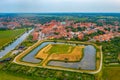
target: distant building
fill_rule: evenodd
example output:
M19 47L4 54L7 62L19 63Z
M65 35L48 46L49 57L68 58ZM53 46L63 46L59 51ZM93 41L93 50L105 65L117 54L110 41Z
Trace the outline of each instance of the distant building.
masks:
M32 37L33 35L33 40L38 40L39 34L39 32L33 32Z

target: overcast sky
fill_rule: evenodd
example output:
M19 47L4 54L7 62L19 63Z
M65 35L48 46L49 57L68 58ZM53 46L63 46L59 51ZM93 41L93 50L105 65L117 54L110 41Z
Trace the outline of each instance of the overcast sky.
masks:
M120 0L0 0L0 12L4 13L7 12L14 12L14 13L18 12L23 13L21 12L26 13L30 13L28 12L33 13L48 12L120 12Z

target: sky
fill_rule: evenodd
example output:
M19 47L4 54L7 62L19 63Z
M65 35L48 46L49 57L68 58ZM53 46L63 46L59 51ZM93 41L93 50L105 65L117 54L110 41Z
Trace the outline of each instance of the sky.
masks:
M0 13L40 13L55 12L84 12L82 13L87 12L104 12L102 13L107 12L120 13L120 0L0 0Z

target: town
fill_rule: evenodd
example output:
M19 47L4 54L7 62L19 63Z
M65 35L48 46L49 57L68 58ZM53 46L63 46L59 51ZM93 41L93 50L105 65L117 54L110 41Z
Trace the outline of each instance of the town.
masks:
M120 26L114 26L110 25L98 26L94 23L74 23L74 21L56 22L58 21L52 20L51 22L43 24L44 25L39 24L35 24L36 27L33 33L33 40L49 39L59 39L74 40L72 39L81 40L85 40L83 39L87 37L85 36L89 36L87 38L87 40L94 41L101 41L99 42L106 41L111 41L109 40L117 36L120 36Z
M0 18L0 29L11 29L20 28L25 26L25 27L29 26L27 27L33 27L34 25L35 29L33 33L33 40L48 39L61 39L72 40L74 39L84 41L84 40L86 41L90 40L88 41L101 41L99 42L106 41L111 41L109 40L117 36L120 36L120 29L119 22L114 22L114 25L108 24L109 25L105 24L104 24L104 20L98 20L101 21L103 24L104 25L97 25L96 23L88 22L81 22L75 23L75 21L73 20L67 20L60 22L61 21L52 20L49 22L42 24L38 24L40 23L35 24L33 21L26 18L22 18L18 17L12 18L12 19L8 17L9 18Z
M19 15L7 14L6 16L0 15L0 66L0 70L2 73L5 71L11 72L14 75L13 73L17 71L19 77L19 74L24 74L31 75L32 80L36 79L40 79L47 80L52 79L63 80L61 79L69 80L73 79L75 74L76 75L75 79L80 80L84 78L92 80L98 80L103 77L108 78L102 74L100 73L105 71L105 73L109 75L108 79L109 78L115 73L119 71L119 67L112 67L111 69L111 66L119 66L120 64L120 56L119 52L120 46L119 44L120 40L120 18L118 14L111 15L111 16L107 14L82 14L79 16L81 14L72 13L67 14L62 14L23 14ZM113 74L109 74L110 70L114 70ZM73 76L70 77L70 75L74 75ZM34 78L32 77L35 76Z

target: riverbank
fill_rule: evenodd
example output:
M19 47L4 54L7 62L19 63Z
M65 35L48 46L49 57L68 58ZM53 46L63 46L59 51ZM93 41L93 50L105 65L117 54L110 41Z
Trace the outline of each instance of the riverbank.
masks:
M18 38L12 43L9 45L5 47L5 49L0 52L0 58L1 58L7 54L9 52L14 49L16 48L14 47L16 47L26 39L29 34L33 31L33 29L28 32L25 32L23 35Z
M24 29L17 29L15 30L10 30L0 31L0 50L4 50L4 48L10 44L15 40L25 33L26 30Z

